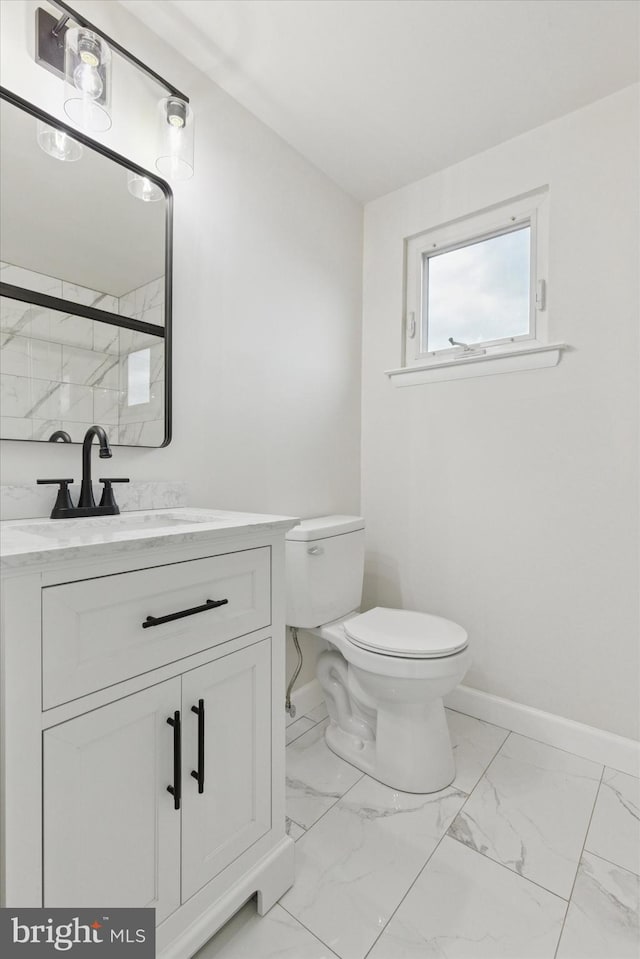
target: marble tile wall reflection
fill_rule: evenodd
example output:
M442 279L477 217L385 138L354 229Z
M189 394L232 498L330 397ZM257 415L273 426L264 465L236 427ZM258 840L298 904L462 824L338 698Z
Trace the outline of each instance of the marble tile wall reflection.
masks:
M10 439L47 440L55 430L66 429L74 442L81 440L87 428L94 423L103 424L113 444L160 446L165 436L164 407L164 341L153 336L3 297L0 301L0 436ZM158 325L164 323L164 278L160 278L126 294L120 298L26 270L7 263L0 263L0 276L3 281ZM149 380L148 399L144 402L130 396L128 386L128 367L130 354L149 349Z
M121 315L157 325L164 325L164 294L165 288L164 277L158 278L126 294L119 299L119 311Z

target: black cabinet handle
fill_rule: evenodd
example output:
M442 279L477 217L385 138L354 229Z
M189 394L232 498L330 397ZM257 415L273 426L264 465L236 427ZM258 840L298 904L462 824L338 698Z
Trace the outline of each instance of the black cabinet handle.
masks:
M148 628L189 616L219 607L228 603L228 599L224 599L217 601L207 600L203 605L159 617L148 616L142 624L142 628Z
M198 770L191 770L191 776L198 781L198 793L202 794L204 790L205 760L205 713L204 700L199 698L198 706L192 706L190 710L198 716Z
M181 728L180 710L176 710L173 717L167 718L167 723L173 727L173 766L174 764L173 777L174 781L172 785L167 786L167 790L174 798L174 809L179 811L181 803Z

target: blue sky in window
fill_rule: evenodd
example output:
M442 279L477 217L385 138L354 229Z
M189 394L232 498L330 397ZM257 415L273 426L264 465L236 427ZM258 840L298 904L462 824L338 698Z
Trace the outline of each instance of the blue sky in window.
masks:
M473 343L525 334L529 329L530 261L530 227L481 241L475 244L428 258L428 351L451 347L447 340L450 336L459 341Z

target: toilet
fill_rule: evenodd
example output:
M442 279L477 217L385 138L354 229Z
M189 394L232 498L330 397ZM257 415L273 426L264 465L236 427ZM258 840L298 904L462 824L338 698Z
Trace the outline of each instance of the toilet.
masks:
M324 738L332 751L373 778L397 790L414 793L428 793L443 789L454 780L455 766L442 698L462 680L471 663L467 633L459 624L428 613L378 607L359 614L364 566L364 520L360 517L334 515L305 520L288 532L286 541L287 625L307 630L326 641L329 647L318 658L317 677L325 696L329 717Z

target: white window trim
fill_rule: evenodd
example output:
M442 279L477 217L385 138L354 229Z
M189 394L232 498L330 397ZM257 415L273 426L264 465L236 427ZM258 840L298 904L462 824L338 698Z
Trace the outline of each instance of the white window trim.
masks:
M430 229L405 240L405 310L403 320L403 364L402 368L384 371L397 386L405 386L429 382L556 365L566 344L548 342L547 282L548 264L548 189L544 187L482 211ZM528 333L510 338L473 344L468 351L455 347L434 351L421 352L423 259L426 254L462 246L525 225L531 226L530 291L530 329Z
M406 387L428 383L536 369L555 366L559 361L561 352L569 347L564 342L534 346L528 345L524 347L496 352L492 354L462 356L458 359L451 359L420 365L384 371L396 387Z

